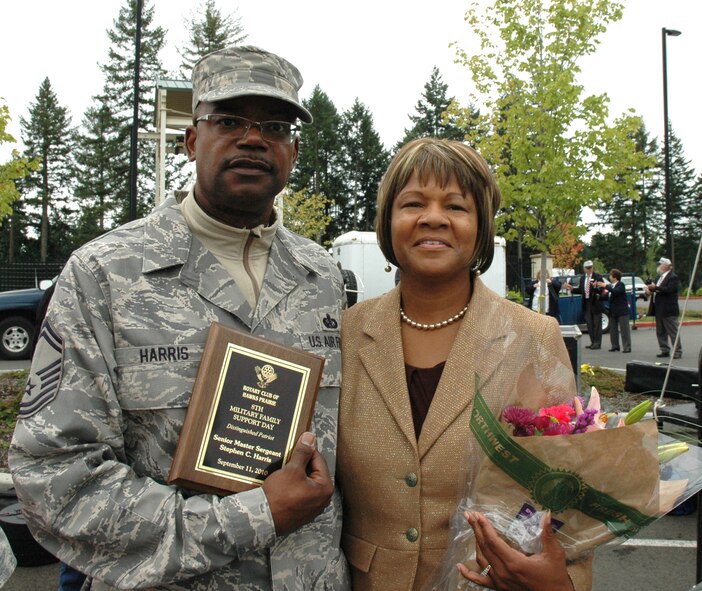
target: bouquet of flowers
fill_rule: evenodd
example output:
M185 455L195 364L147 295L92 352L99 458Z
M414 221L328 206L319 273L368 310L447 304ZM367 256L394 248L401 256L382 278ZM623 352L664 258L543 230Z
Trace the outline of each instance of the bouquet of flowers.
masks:
M491 412L477 387L470 427L484 454L471 470L466 496L459 504L452 522L452 540L438 578L431 584L430 589L461 589L473 586L456 571L455 564L460 561L477 571L474 536L463 515L465 510L484 513L495 528L510 544L528 554L541 552L541 526L545 510L552 513L551 525L569 560L576 560L607 541L628 539L702 488L702 454L699 449L659 434L655 420L642 420L653 405L648 400L638 405L624 417L601 412L598 392L593 388L588 405L579 397L565 404L535 410L514 406L501 410L501 421Z

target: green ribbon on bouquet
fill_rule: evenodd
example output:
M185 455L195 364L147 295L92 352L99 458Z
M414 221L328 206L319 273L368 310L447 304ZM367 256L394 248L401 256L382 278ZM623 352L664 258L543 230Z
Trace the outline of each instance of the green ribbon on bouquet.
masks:
M488 458L518 484L528 490L533 500L544 508L556 513L569 509L575 509L605 524L615 536L632 535L656 519L646 515L587 484L579 474L566 469L552 468L521 446L504 429L487 405L478 387L478 379L476 375L476 394L470 422L470 428Z

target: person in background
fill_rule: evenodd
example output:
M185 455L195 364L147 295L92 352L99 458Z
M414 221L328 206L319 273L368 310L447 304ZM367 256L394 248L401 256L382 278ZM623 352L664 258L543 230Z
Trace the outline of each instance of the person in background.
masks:
M660 351L656 356L660 358L670 357L670 352L674 345L678 333L679 297L679 278L672 270L672 263L669 258L661 257L658 262L657 270L658 278L647 286L650 295L649 314L655 317L656 333ZM678 340L677 347L674 351L673 358L678 359L682 357L682 343Z
M495 219L502 195L486 162L471 147L456 141L425 138L406 143L393 159L379 186L376 229L380 247L387 260L401 269L401 283L385 295L359 303L345 311L342 324L343 379L339 421L338 472L344 500L343 547L351 568L354 590L408 591L421 589L440 562L449 543L449 524L466 481L468 464L484 457L469 426L476 391L475 376L480 376L482 394L495 415L512 403L534 408L571 400L575 390L573 370L558 324L552 317L536 314L488 289L479 277L493 260ZM553 537L544 551L529 557L499 541L493 526L483 522L486 534L484 551L498 560L483 574L462 572L470 581L498 590L543 590L544 573L548 573L552 591L586 590L591 588L591 561L567 565L564 550ZM488 563L480 558L480 569L486 569Z
M341 533L341 499L334 482L340 368L339 327L344 300L340 273L324 248L283 228L273 202L284 187L299 153L298 120L309 123L313 118L297 99L303 79L295 66L275 54L249 46L224 48L202 58L193 69L193 122L185 134L186 153L198 171L194 187L180 203L171 197L146 216L102 236L73 252L60 277L38 341L9 456L10 469L27 524L37 540L62 561L88 576L84 586L92 591L135 588L211 591L260 590L269 591L347 590L350 585L347 566L339 545ZM211 322L289 346L311 350L326 360L311 427L296 443L288 462L266 478L261 487L220 497L170 485L167 480Z
M629 321L630 317L630 312L625 285L621 281L622 274L619 269L613 268L609 274L610 283L601 282L600 287L608 289L609 297L610 337L611 347L609 352L620 351L620 333L621 335L621 351L624 353L631 353L631 334Z
M546 285L548 294L548 298L541 298L541 271L538 270L535 281L526 286L526 291L529 296L528 307L536 312L540 312L540 302L543 301L543 313L560 320L559 293L561 289L561 284L558 278L552 278L547 272L546 279Z
M593 271L593 263L590 259L583 263L584 274L580 278L578 286L572 286L569 282L564 285L565 288L573 293L582 295L582 303L584 315L591 344L586 347L590 349L600 349L602 336L602 315L604 307L601 299L603 276Z

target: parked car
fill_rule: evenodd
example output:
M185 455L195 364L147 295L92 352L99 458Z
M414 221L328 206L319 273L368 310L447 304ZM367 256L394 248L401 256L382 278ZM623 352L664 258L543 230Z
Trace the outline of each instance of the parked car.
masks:
M34 335L37 309L44 293L58 278L41 281L38 288L23 289L0 292L0 356L9 359L24 359L30 357Z
M625 275L623 273L621 281L625 284L626 291L629 295L632 291L632 281L637 299L641 299L645 301L648 300L648 293L645 282L639 276Z

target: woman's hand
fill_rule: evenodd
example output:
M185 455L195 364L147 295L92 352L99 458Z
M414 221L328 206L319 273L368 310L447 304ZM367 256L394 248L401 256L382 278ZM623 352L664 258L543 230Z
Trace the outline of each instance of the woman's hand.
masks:
M479 513L464 512L465 517L475 533L477 562L482 570L481 574L470 571L463 563L456 565L463 577L476 584L501 591L573 591L573 586L567 573L565 552L552 532L550 513L546 515L542 523L543 531L541 538L543 546L542 552L528 556L510 546L501 538L485 516Z

